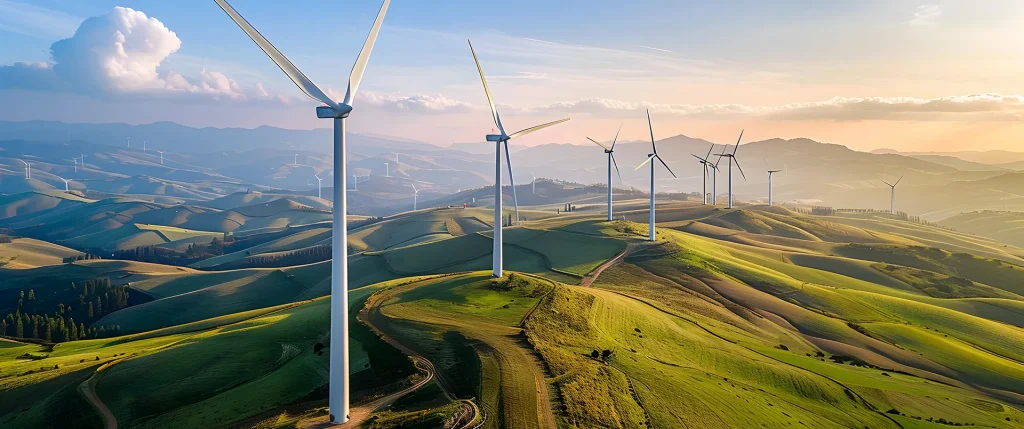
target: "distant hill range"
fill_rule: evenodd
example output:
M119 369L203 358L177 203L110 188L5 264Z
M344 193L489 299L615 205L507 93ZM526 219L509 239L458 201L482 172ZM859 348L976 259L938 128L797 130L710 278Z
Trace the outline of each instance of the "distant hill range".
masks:
M318 193L316 175L321 179L320 195L330 200L334 184L329 130L291 130L269 127L250 129L192 128L168 122L134 126L123 124L72 124L36 121L32 122L0 122L0 194L64 189L62 178L71 180L68 187L96 200L123 194L162 204L209 201L238 192L257 191L314 198ZM1024 197L1017 196L1024 179L1018 168L1024 169L1024 153L1006 152L900 153L884 149L869 153L851 150L845 146L800 139L772 139L742 144L737 154L739 162L732 173L736 199L759 203L767 200L767 169L784 170L774 176L774 196L777 203L857 208L889 209L889 188L883 182L905 177L897 189L896 209L936 221L969 210L1024 210ZM350 139L346 182L350 191L350 214L387 215L411 209L413 188L419 189L419 208L424 204L457 205L491 195L481 188L494 184L493 143L461 143L443 147L423 142L355 134ZM579 191L539 198L521 191L535 179L598 186L586 192L596 197L603 191L607 178L605 153L595 145L548 144L513 148L511 155L520 204L560 204ZM680 135L659 140L659 152L678 177L662 172L658 174L657 192L701 193L703 169L692 155L705 156L713 142ZM614 186L624 192L643 194L649 189L647 169L634 170L650 150L648 142L624 141L615 148L618 165ZM717 193L723 197L727 191L728 170L723 163L717 176ZM22 161L33 163L31 179L26 179ZM725 146L715 144L713 153L721 153ZM84 155L84 164L71 160ZM507 169L502 180L508 184Z

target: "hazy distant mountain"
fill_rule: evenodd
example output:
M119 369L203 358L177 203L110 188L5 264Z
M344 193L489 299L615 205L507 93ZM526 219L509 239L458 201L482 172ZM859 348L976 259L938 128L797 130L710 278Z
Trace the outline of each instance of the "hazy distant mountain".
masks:
M1024 152L1016 152L1000 150L982 151L933 152L902 152L891 149L877 149L870 152L878 154L898 154L908 156L944 156L957 158L964 161L983 164L996 165L1018 162L1024 162Z

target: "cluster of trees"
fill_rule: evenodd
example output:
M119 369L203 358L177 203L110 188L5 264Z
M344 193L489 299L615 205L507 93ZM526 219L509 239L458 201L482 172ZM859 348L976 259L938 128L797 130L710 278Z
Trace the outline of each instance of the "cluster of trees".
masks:
M130 249L116 251L113 255L114 259L126 260L180 266L186 266L205 259L224 254L227 247L225 240L219 238L215 238L208 244L199 243L189 244L185 252L179 252L172 249L153 246L142 246Z
M63 258L63 263L69 263L77 261L87 260L102 259L100 256L89 253L84 253L82 254Z
M0 229L0 243L8 243L12 242L13 238L13 236L10 230L8 229Z
M328 260L332 258L331 245L324 244L297 250L282 254L278 254L260 255L249 257L241 261L236 265L232 265L231 268L273 268L309 264Z
M120 330L120 325L85 327L106 315L137 303L130 301L129 285L113 285L108 277L84 282L79 288L73 281L67 288L54 288L44 297L37 296L35 290L19 291L15 311L0 320L0 335L41 340L49 342L62 342L105 337L116 335Z

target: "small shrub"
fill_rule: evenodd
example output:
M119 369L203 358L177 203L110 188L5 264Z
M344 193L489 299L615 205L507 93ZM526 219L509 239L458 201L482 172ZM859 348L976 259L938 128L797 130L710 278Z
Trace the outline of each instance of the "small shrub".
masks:
M592 358L596 359L600 357L600 352L596 350L593 350L590 355Z
M786 345L782 344L781 344L777 347L780 349L786 351L790 350L789 349Z

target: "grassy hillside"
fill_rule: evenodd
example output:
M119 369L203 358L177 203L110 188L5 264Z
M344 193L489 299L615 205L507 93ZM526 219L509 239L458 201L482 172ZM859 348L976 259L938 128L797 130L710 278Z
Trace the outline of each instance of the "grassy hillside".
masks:
M7 269L22 269L61 264L65 257L78 256L80 252L61 246L43 241L26 238L17 238L8 243L0 243L0 268Z

